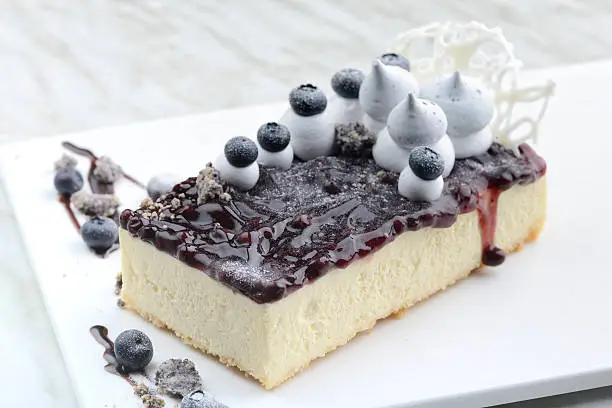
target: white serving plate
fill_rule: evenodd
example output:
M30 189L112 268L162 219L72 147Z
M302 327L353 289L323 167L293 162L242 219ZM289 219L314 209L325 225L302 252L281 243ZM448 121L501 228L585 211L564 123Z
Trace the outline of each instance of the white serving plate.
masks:
M252 381L188 347L167 332L155 328L132 313L117 308L113 289L115 276L119 269L119 254L103 260L93 257L85 248L56 198L52 183L53 162L62 152L59 142L66 139L112 157L131 174L144 181L154 173L169 171L191 176L217 154L228 137L237 134L253 135L259 124L280 117L283 105L270 105L54 137L5 147L0 154L2 173L34 269L38 277L55 332L82 407L86 408L139 406L127 383L103 370L102 348L89 336L88 328L95 324L107 325L113 337L126 328L139 328L151 336L156 350L153 366L170 357L187 357L195 361L208 390L233 408L254 407L283 408L479 407L612 384L612 326L610 322L612 277L609 234L612 229L610 186L611 139L608 134L612 108L607 99L612 93L612 64L596 64L531 74L540 78L550 75L558 82L558 94L553 102L543 130L540 150L549 162L549 219L539 241L510 257L503 266L474 276L410 310L402 319L382 321L370 334L359 336L274 391L266 391ZM135 207L144 193L123 181L117 190L125 205ZM79 165L86 172L86 161Z

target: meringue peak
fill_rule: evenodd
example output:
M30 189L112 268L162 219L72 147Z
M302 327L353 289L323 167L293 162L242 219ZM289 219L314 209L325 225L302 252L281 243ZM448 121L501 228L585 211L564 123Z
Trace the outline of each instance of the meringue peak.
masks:
M442 109L434 103L416 97L411 92L405 99L392 110L388 118L387 127L389 134L399 147L406 148L422 145L429 145L437 142L445 135L447 128L447 122L446 117Z
M436 103L443 109L448 119L448 133L451 138L459 138L466 137L482 130L489 124L494 114L494 105L492 96L472 81L468 81L465 77L458 72L452 74L429 83L422 87L420 96Z
M416 105L416 98L413 96L415 95L411 93L408 95L407 106L408 110L410 114L414 115L417 108Z
M463 80L459 71L455 71L452 75L450 79L451 79L453 88L458 89L462 88L463 86Z
M387 66L379 59L372 61L372 69L366 76L363 81L359 93L359 101L365 114L377 122L386 123L387 118L392 109L405 98L408 93L418 93L419 89L416 80L412 74L404 69L396 66Z

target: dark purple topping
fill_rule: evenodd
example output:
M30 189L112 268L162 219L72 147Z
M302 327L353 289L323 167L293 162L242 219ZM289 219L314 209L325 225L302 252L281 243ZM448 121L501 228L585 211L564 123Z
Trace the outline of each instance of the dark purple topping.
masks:
M269 122L260 127L257 133L257 138L258 142L263 149L270 152L279 152L285 149L290 144L290 133L288 128L284 125L274 122Z
M372 158L372 149L376 139L376 135L368 130L362 123L353 122L346 124L338 124L335 128L335 150L337 155L354 158Z
M331 80L331 85L334 91L341 97L349 99L358 99L360 87L365 77L364 73L360 70L352 68L345 68L335 73Z
M84 182L83 178L80 172L73 167L66 167L58 170L55 174L54 179L54 183L55 187L59 194L66 196L69 196L82 189Z
M155 204L160 206L152 218L150 209L127 210L120 216L121 226L132 235L152 244L185 263L201 270L220 282L260 303L276 301L323 275L334 266L345 266L353 260L366 256L387 243L404 231L414 231L425 227L446 228L454 223L458 214L488 208L480 196L487 191L502 191L514 185L533 183L545 173L547 164L528 146L524 144L518 157L510 150L495 143L486 154L456 161L454 170L446 180L442 197L434 202L418 202L407 200L397 193L396 183L381 182L383 171L370 159L338 157L322 157L306 162L295 162L289 170L262 169L258 184L247 192L235 191L230 202L213 201L198 205L194 178L187 179ZM174 198L181 199L181 207L174 209L169 205ZM328 191L330 183L343 188Z
M89 219L81 226L81 235L87 246L97 253L102 254L106 252L116 244L118 240L118 228L115 222L109 218L96 216Z
M191 392L202 388L202 380L193 362L187 359L175 359L174 358L165 361L160 365L155 374L155 383L158 388L158 391L169 395L183 397Z
M324 93L314 85L309 84L305 84L291 90L289 97L289 102L291 107L295 113L301 116L311 116L322 113L325 109L327 105L327 99Z
M256 144L249 138L242 136L238 136L230 139L226 144L224 150L225 157L231 165L241 168L249 166L257 160L258 152Z
M145 368L153 358L153 347L151 341L147 335L140 331L135 329L131 329L120 333L114 343L114 353L117 361L122 370L127 373L132 372L139 371Z
M411 151L409 158L409 166L416 176L424 180L430 181L436 179L441 176L444 170L444 162L440 155L431 148L423 146L418 146Z
M390 66L397 66L402 68L406 70L406 71L410 71L410 64L408 60L403 56L396 53L385 53L380 56L380 59L383 64Z

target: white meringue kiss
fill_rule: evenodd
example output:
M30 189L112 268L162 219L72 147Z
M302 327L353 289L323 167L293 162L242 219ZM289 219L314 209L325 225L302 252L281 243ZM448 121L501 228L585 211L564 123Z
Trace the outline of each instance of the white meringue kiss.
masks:
M422 98L434 101L444 110L448 120L448 133L451 138L466 137L481 130L490 123L494 113L494 105L492 95L484 89L479 88L473 81L464 78L456 71L453 75L447 76L425 85L421 90L420 94Z
M434 201L441 197L444 185L442 177L439 177L433 180L424 180L415 175L410 166L407 166L400 174L398 181L398 192L403 196L414 201Z
M296 114L290 107L281 118L278 123L284 124L289 129L291 136L291 143L295 156L305 161L313 159L320 156L327 156L331 155L333 148L335 133L335 126L328 116L325 111L322 113L310 116L301 116Z
M455 150L455 154L458 159L461 159L479 155L485 153L489 148L493 142L494 138L491 130L488 126L483 129L466 137L457 138L453 138L452 141Z
M436 104L426 100L415 97L413 94L410 94L392 110L388 117L387 126L388 132L397 145L401 147L408 148L420 145L430 145L435 143L441 139L446 133L447 127L447 119L442 109Z
M358 99L345 98L339 95L335 94L329 98L328 105L326 109L330 121L334 124L347 124L353 122L362 122L363 118L363 111Z
M291 144L281 151L277 152L271 152L264 149L258 144L258 157L257 161L262 165L266 167L272 167L277 168L282 170L286 170L290 168L294 158L294 153Z
M214 168L218 170L222 180L230 184L243 191L248 191L256 185L259 178L259 166L257 162L255 162L248 166L244 167L236 167L229 163L226 157L222 153L213 163Z
M401 68L393 66L386 66L379 60L374 60L371 72L365 77L360 89L359 100L364 113L368 115L370 119L377 122L386 123L387 118L392 109L406 97L408 93L414 93L418 94L419 88L416 80L411 73Z
M405 149L398 146L393 140L389 134L387 128L384 128L378 135L377 139L372 151L373 157L377 165L387 170L399 173L408 166L410 153L412 148ZM438 153L444 161L444 168L443 177L447 177L451 172L454 166L455 160L455 152L453 143L447 134L445 135L435 143L428 146Z

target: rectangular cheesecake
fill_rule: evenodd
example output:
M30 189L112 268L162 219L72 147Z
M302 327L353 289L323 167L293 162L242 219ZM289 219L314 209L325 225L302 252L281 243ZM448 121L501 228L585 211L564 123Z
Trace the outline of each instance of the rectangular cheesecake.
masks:
M519 155L495 143L484 155L457 161L451 175L446 179L442 198L430 203L407 200L397 193L397 174L382 171L371 159L323 157L306 162L297 162L287 171L262 168L259 183L249 192L233 191L230 201L213 200L198 205L196 179L190 177L156 202L121 214L122 288L121 297L127 306L155 324L171 330L185 342L254 377L266 388L273 388L295 375L313 360L350 341L357 333L372 328L378 320L402 311L462 279L484 265L501 264L506 254L520 249L523 243L536 239L546 218L546 163L527 145L521 145Z

